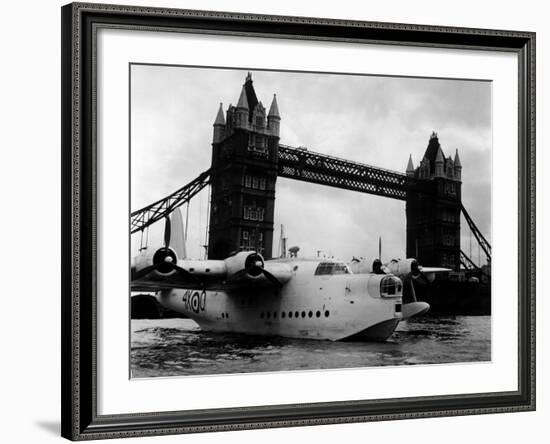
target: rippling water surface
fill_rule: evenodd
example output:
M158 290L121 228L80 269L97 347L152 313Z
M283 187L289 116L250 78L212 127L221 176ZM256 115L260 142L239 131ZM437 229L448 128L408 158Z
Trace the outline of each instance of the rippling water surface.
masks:
M422 317L401 322L392 337L387 342L337 342L201 332L195 321L185 319L132 320L131 365L132 377L143 377L217 374L314 369L344 368L376 366L491 361L490 336L490 316L456 316L452 317Z

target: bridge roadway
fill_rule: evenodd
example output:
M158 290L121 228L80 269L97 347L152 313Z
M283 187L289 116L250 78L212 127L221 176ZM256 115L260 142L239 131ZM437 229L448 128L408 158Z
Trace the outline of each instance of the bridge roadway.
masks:
M407 191L428 192L424 187L424 182L407 176L401 173L343 159L318 153L301 148L295 148L280 144L278 159L278 176L350 190L382 196L405 201L407 196ZM210 170L206 170L192 181L169 195L131 214L131 234L142 230L171 213L176 208L187 202L208 184L210 177Z
M407 192L412 190L422 192L423 187L422 181L407 176L401 173L347 160L310 151L305 149L279 144L278 175L282 177L367 193L406 201Z

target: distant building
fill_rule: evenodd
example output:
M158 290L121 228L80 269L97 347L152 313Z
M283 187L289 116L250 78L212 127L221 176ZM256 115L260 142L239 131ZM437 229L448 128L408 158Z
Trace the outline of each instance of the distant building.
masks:
M439 141L437 133L433 132L422 160L416 169L413 164L412 156L409 157L406 172L407 176L426 181L408 192L406 207L407 223L407 257L415 257L424 266L443 266L458 271L460 266L460 232L462 167L457 149L454 159L445 156Z
M280 117L275 94L268 112L256 95L250 73L248 73L237 102L237 106L229 105L225 115L221 104L213 126L210 226L209 230L208 257L212 259L221 259L236 251L245 250L256 250L268 259L272 257L274 211L280 125Z

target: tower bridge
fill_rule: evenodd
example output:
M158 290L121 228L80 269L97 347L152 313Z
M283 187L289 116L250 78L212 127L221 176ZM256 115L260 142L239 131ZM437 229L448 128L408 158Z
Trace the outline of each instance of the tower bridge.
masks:
M460 248L460 221L462 213L489 262L492 248L461 204L462 166L457 150L454 158L444 156L436 132L432 134L420 165L415 168L410 156L405 174L311 151L302 147L296 148L279 143L281 118L275 94L268 111L256 97L250 72L243 86L236 106L230 105L225 112L221 103L213 127L212 156L211 167L191 182L168 196L131 214L131 233L138 232L170 214L174 209L187 202L207 185L211 184L211 195L208 255L211 259L224 258L236 250L256 249L269 259L272 255L276 180L282 177L406 201L406 257L415 257L425 266L444 266L456 270L465 264L469 266L473 263Z

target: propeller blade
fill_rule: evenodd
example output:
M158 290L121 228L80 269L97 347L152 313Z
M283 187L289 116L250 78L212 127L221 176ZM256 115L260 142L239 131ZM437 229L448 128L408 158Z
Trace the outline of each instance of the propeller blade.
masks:
M425 273L421 270L420 271L420 275L424 280L426 283L426 284L430 285L432 282Z
M177 273L187 281L191 281L202 286L202 282L198 278L188 271L182 268L175 264L166 262L168 263L161 263L149 266L137 271L134 267L131 272L131 280L137 280L141 279L162 266L164 268L163 273L165 273L167 268L169 268L168 273L175 270Z
M432 281L429 278L422 270L419 270L415 273L410 273L412 277L412 279L417 280L421 279L425 285L431 285Z
M414 283L412 279L410 279L410 287L412 299L413 302L417 302L417 299L415 290Z
M168 248L170 244L171 232L171 224L170 217L166 215L165 220L164 240L165 247Z
M248 273L247 269L243 269L239 271L230 276L230 278L226 281L229 283L237 281L243 277L244 277L249 274Z
M153 271L157 268L157 265L151 265L153 266L146 267L138 271L137 272L135 268L132 268L131 273L131 280L138 280L144 277Z
M262 273L266 278L268 280L278 288L282 287L281 283L274 275L263 268L256 265L241 270L233 274L227 282L230 283L238 281L242 278L249 276L253 276L257 277Z
M271 273L266 270L262 268L262 272L266 278L276 286L276 287L281 288L282 286L281 282Z
M417 302L416 291L415 293L414 283L415 275L412 273L414 272L410 272L404 277L403 281L404 289L408 287L408 289L407 296L411 295L410 296L413 302ZM412 301L403 301L403 303L407 303ZM405 292L403 294L405 297Z

